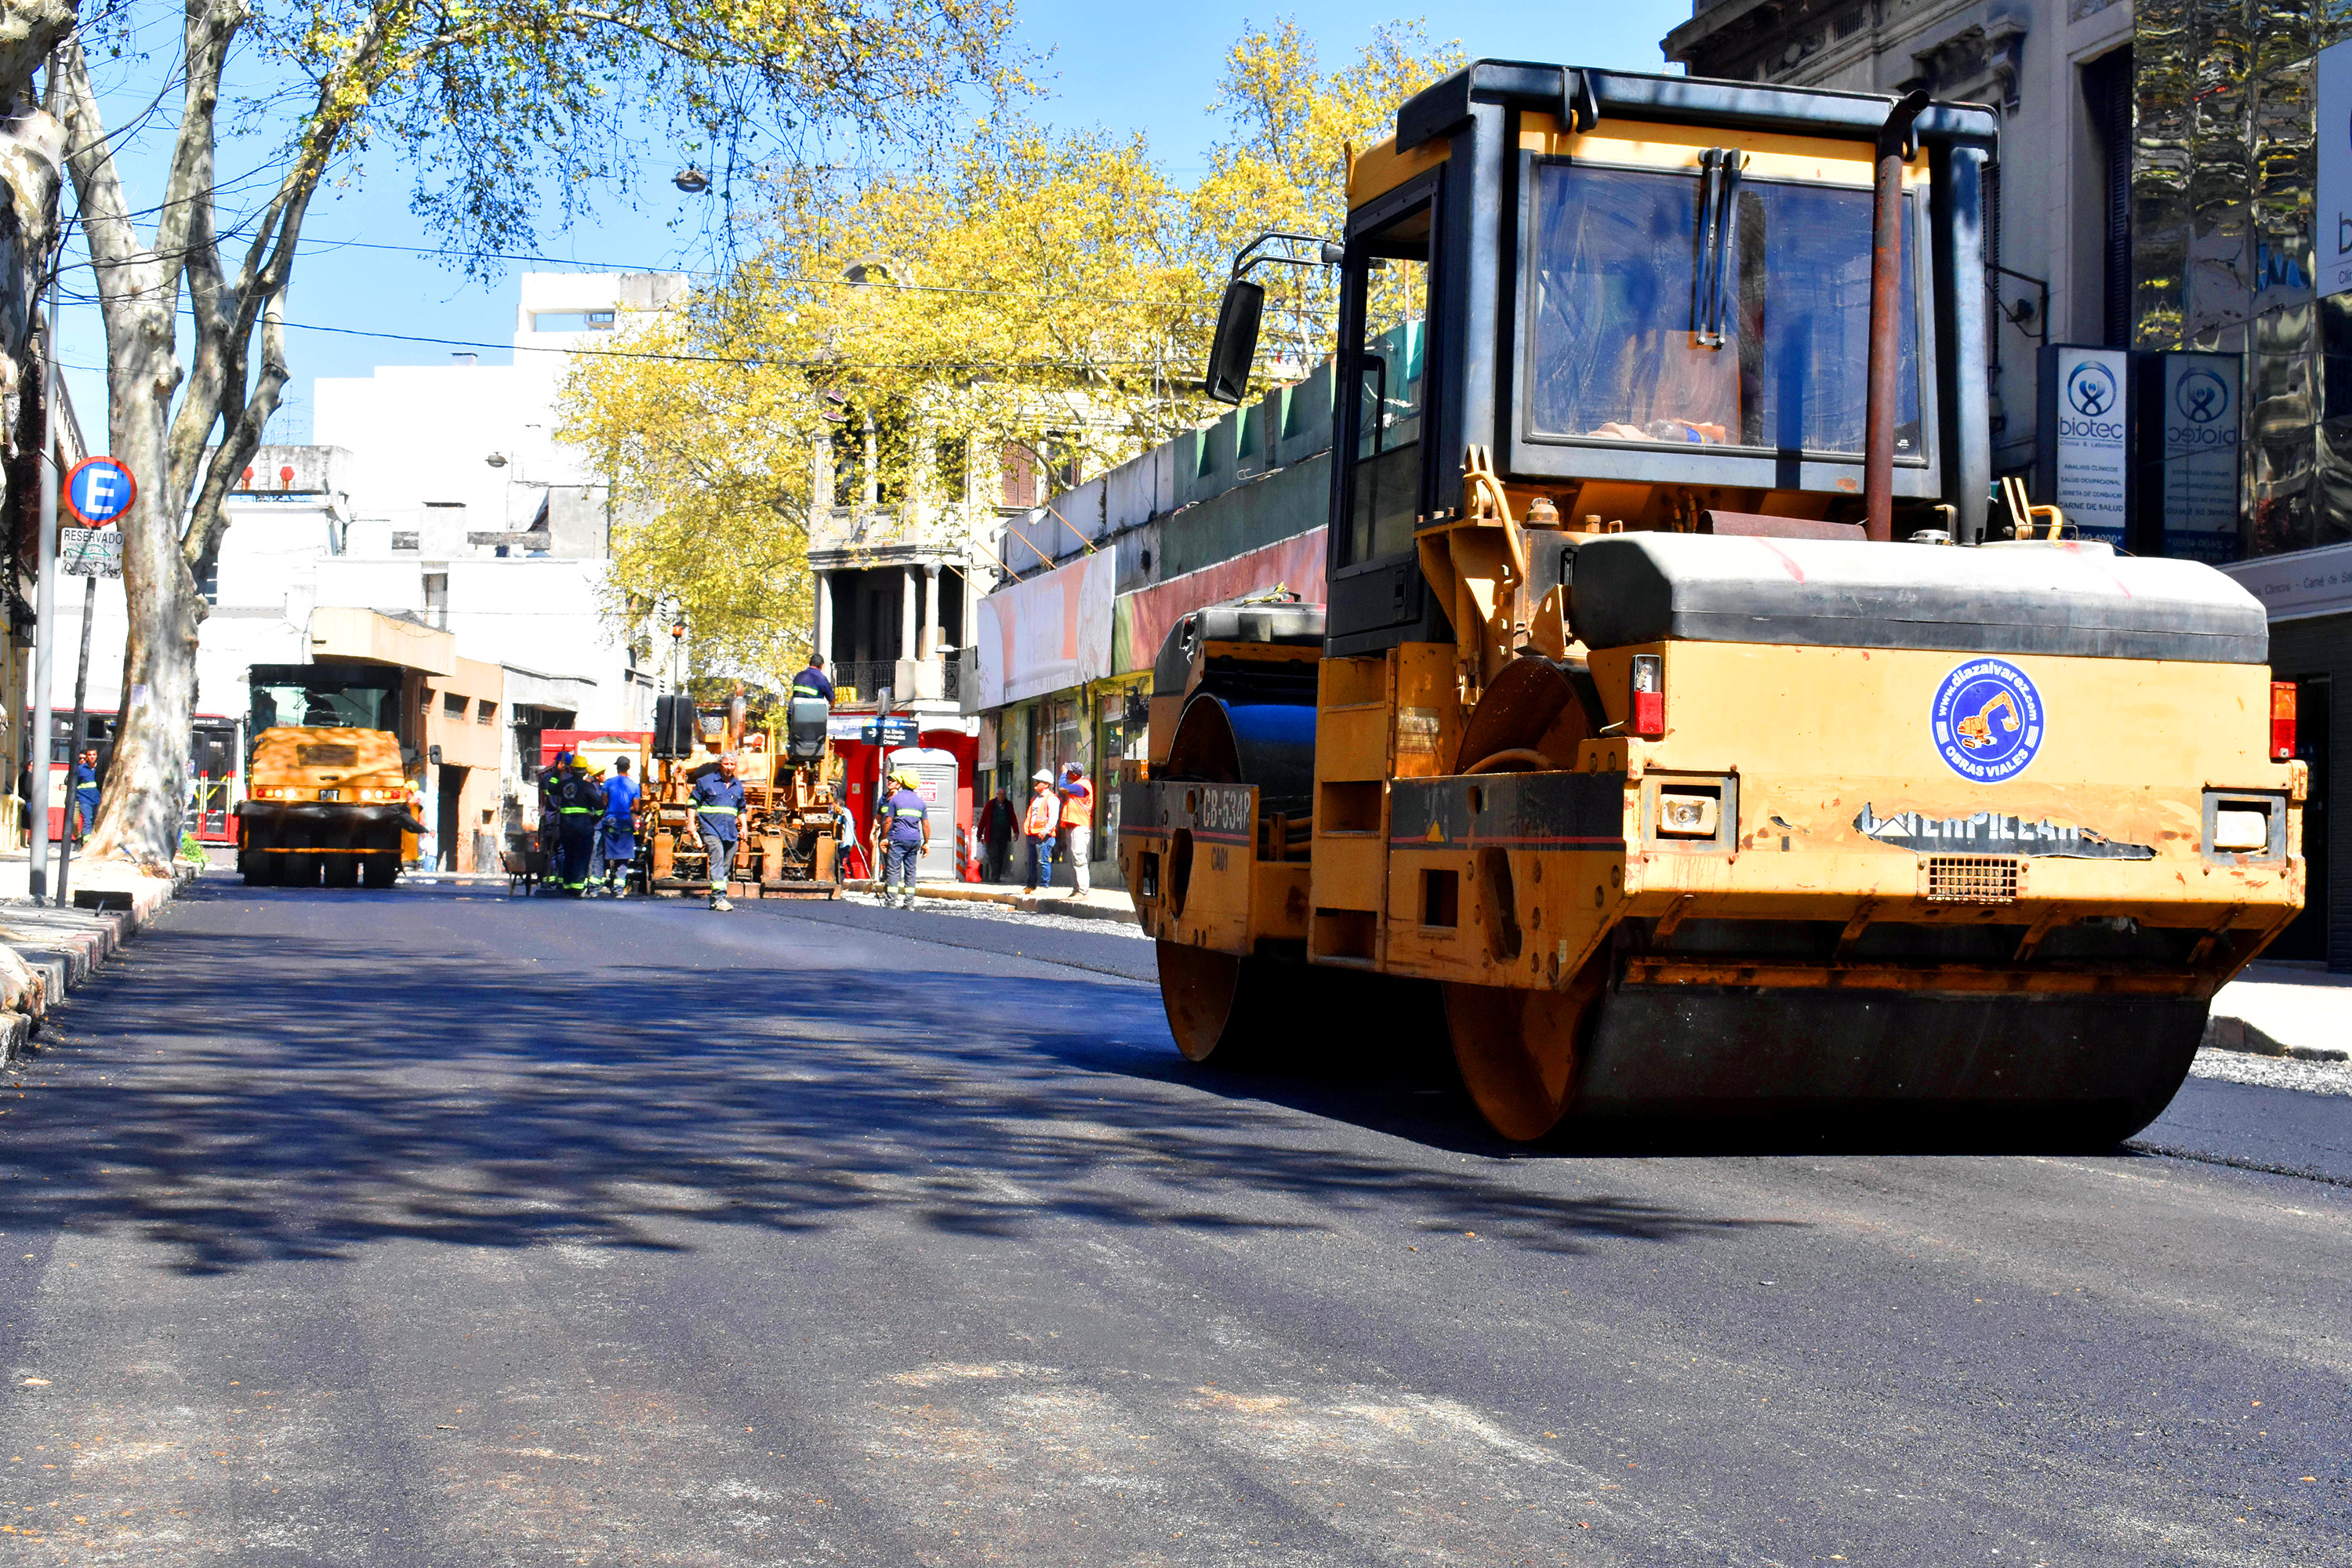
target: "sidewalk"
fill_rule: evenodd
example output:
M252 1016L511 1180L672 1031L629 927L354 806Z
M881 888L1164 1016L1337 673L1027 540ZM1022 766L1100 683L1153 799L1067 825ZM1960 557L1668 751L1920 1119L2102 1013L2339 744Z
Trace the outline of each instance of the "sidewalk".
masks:
M2215 995L2205 1044L2260 1055L2322 1061L2352 1060L2352 973L2330 973L2317 963L2258 961Z
M1139 923L1130 897L1124 889L1094 889L1083 899L1073 898L1067 888L1058 888L1042 895L1025 894L1018 885L918 879L915 889L919 898L992 903L1027 912L1044 912L1074 919L1097 920L1133 924ZM842 884L845 889L873 894L878 888L870 879L848 879Z
M35 903L26 894L30 865L23 851L0 856L0 1062L21 1057L48 1011L86 983L125 941L150 922L194 873L192 868L171 879L144 877L118 863L92 866L87 872L78 861L69 868L70 906L62 909L49 902Z

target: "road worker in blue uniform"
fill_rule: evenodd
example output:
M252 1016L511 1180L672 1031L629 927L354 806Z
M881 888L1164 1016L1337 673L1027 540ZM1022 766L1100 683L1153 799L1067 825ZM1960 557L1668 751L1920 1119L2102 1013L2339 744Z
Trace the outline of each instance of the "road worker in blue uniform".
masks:
M709 858L710 887L709 908L719 911L730 911L733 906L726 894L736 852L740 818L746 806L746 792L738 776L739 764L735 752L721 753L716 772L703 772L695 781L688 798L697 814L698 828Z
M604 865L606 891L614 898L625 897L631 867L635 858L634 812L642 791L631 773L628 757L616 758L612 777L604 784L605 809L600 827L600 846Z
M920 855L927 849L930 836L928 808L917 790L918 778L912 769L901 769L891 775L893 790L883 801L875 823L877 847L882 858L882 907L911 910L916 869Z
M587 888L598 826L605 810L604 790L591 772L585 760L566 752L559 760L557 779L551 792L556 808L558 835L556 861L551 879L559 889L573 897L581 897Z
M792 698L822 697L829 706L835 701L835 687L824 670L824 660L821 656L812 653L805 668L793 677L789 694Z
M79 754L73 773L73 802L76 816L72 830L73 842L78 846L82 843L98 813L100 793L96 769L98 755L96 748L88 748Z

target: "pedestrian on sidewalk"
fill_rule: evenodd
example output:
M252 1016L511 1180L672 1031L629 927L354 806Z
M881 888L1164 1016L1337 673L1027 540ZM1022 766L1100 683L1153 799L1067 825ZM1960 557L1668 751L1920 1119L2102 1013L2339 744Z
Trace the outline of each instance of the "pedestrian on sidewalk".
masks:
M877 849L881 858L881 899L884 909L894 907L893 885L897 888L895 907L910 911L913 906L913 888L919 858L928 847L930 832L927 808L916 787L919 779L912 769L903 769L892 775L894 789L877 814Z
M625 897L635 854L634 812L642 790L631 774L629 758L615 758L613 775L605 785L605 813L599 831L607 895L616 898Z
M1060 826L1073 879L1071 899L1084 899L1090 889L1091 825L1095 793L1082 767L1075 762L1066 764L1058 789L1060 799Z
M73 774L73 800L76 816L71 834L76 847L81 846L97 815L100 794L97 773L98 752L94 747L80 752Z
M982 810L981 836L984 849L983 879L992 883L1004 881L1007 877L1010 841L1013 836L1018 816L1005 788L1001 786Z
M1024 818L1024 833L1027 842L1029 859L1025 893L1035 894L1041 883L1051 888L1054 848L1058 819L1058 798L1053 790L1053 773L1042 768L1033 775L1033 793Z
M735 752L721 752L716 771L704 771L694 781L689 798L697 815L697 825L709 858L710 910L724 912L733 910L727 894L736 852L739 819L746 805L746 792L738 776L739 762Z

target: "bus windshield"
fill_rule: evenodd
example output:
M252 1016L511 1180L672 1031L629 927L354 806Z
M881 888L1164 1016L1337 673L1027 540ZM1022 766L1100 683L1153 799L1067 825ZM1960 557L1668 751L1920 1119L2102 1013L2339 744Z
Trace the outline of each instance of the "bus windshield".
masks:
M1857 456L1864 448L1873 194L1866 188L1727 177L1713 224L1706 211L1708 184L1695 172L1622 169L1545 162L1533 170L1534 220L1527 300L1527 435L1537 439L1729 447L1787 452ZM1916 289L1916 203L1906 201L1898 334L1901 344L1895 459L1923 459Z

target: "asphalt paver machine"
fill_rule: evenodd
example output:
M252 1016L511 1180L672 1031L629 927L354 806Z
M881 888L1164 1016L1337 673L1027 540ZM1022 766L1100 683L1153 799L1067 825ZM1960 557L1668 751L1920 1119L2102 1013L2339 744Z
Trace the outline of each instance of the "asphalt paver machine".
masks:
M840 768L827 743L827 706L820 700L793 699L782 727L753 721L740 692L721 706L699 710L689 695L657 698L652 782L640 804L638 826L646 887L654 894L709 893L712 870L689 804L694 780L718 769L722 753L734 753L747 797L728 892L730 898L837 898L840 890Z
M1898 1146L2105 1143L2151 1121L2184 1079L2216 989L2259 952L2301 905L2304 765L2292 760L2292 700L2270 681L2263 612L2222 574L2072 536L2054 510L1992 495L1981 195L1997 121L1978 106L1482 60L1402 104L1393 138L1350 160L1347 233L1321 254L1340 274L1334 447L1328 522L1328 605L1212 606L1176 626L1155 668L1149 781L1123 791L1119 850L1184 1055L1216 1062L1297 1038L1300 997L1317 1037L1370 1042L1431 1017L1485 1119L1504 1136L1720 1123L1858 1130ZM1247 275L1262 246L1237 261L1209 374L1213 395L1245 388L1264 291Z

